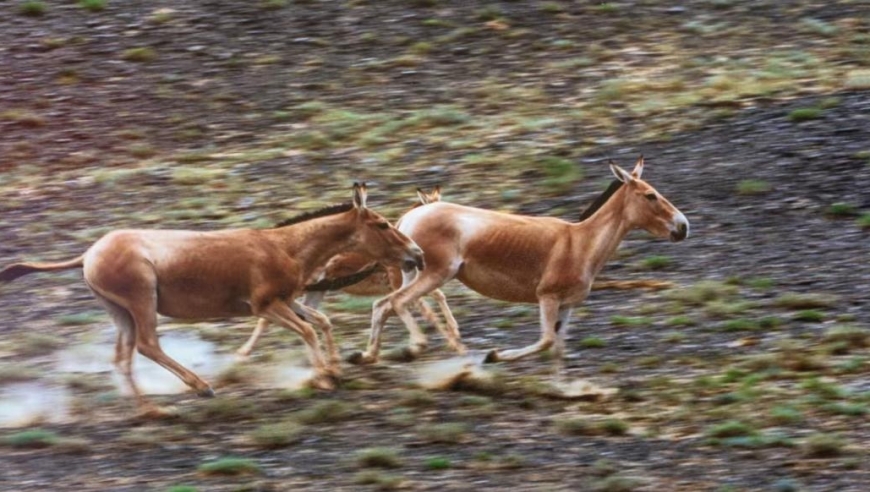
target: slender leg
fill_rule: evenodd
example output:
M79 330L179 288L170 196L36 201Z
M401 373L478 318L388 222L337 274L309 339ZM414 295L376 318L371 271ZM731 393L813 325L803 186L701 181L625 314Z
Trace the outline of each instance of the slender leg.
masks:
M446 329L441 330L449 346L454 350L460 354L464 354L467 350L465 346L461 341L461 336L458 329L458 324L453 315L447 303L445 294L439 289L435 289L429 295L434 299L438 305L445 319L447 325Z
M179 377L184 383L196 391L199 396L213 397L214 392L210 385L195 374L170 357L162 350L157 333L157 326L156 303L148 305L139 305L129 310L135 325L136 341L136 347L139 352Z
M256 314L299 334L302 338L307 348L309 359L315 372L314 385L322 389L333 389L334 385L330 376L327 371L323 356L319 346L319 342L316 332L311 325L304 321L286 304L279 300L274 300L267 307Z
M549 349L556 342L556 335L560 312L559 301L553 298L544 298L539 300L541 331L541 338L534 344L518 349L506 350L502 352L495 350L491 351L487 356L485 362L508 361L514 360Z
M123 378L128 388L134 396L141 413L148 415L156 415L160 413L159 409L144 397L135 380L132 373L132 366L136 342L135 326L132 319L127 310L95 293L96 298L109 314L117 330L114 365Z
M245 357L249 356L252 351L254 346L265 331L269 325L269 321L263 318L259 318L256 327L247 341L235 352L240 356Z
M407 307L410 303L415 303L418 299L433 289L438 287L446 280L443 275L433 274L430 266L409 283L388 296L378 300L373 304L372 329L369 342L366 351L360 354L355 354L350 360L355 363L372 363L378 360L380 345L380 337L385 323L393 314L397 314L404 323L410 334L410 341L409 352L413 354L419 353L427 342L425 337Z
M332 332L333 327L328 317L313 307L294 301L291 304L291 309L306 320L310 321L322 331L324 338L324 342L328 356L327 371L331 376L338 377L340 374L340 357Z
M568 329L568 324L571 312L571 308L567 307L560 307L558 315L558 321L556 331L556 340L553 347L554 363L554 379L557 383L562 381L565 372L564 365L565 341Z

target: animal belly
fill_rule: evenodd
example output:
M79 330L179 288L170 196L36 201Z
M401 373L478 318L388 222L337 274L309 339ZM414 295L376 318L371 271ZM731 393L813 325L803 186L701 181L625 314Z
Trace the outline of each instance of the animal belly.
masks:
M211 289L193 289L172 287L158 288L157 312L165 316L192 320L201 319L210 319L252 315L251 309L247 302L230 292Z
M533 278L527 278L522 275L513 275L511 271L500 271L480 268L464 265L455 277L466 286L486 297L511 302L537 303L536 288L538 281Z

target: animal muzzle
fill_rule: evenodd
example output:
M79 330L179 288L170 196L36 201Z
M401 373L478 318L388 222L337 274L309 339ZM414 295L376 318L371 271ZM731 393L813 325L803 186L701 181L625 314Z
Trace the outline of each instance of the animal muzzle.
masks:
M689 224L686 218L680 213L674 217L674 223L673 228L670 232L670 240L673 242L678 242L683 240L687 238L689 233Z

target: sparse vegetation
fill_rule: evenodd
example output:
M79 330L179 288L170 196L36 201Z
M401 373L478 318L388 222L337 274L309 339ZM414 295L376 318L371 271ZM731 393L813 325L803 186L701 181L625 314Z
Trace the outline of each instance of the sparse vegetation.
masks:
M226 457L204 463L198 467L198 471L202 474L207 475L225 475L229 476L248 475L256 475L261 473L261 468L256 462L250 459L237 457Z
M23 15L33 17L38 17L44 15L47 11L47 7L45 3L41 1L35 0L27 0L19 3L19 12Z
M78 5L82 8L88 11L93 12L100 12L106 9L107 4L107 0L79 0Z
M398 450L392 448L378 447L368 448L359 451L356 455L356 461L358 466L368 468L397 468L402 466L402 461Z

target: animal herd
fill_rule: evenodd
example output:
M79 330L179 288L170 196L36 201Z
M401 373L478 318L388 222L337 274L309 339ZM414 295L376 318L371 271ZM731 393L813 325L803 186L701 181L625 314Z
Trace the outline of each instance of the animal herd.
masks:
M31 273L82 268L85 282L118 328L114 362L144 414L161 414L161 410L144 397L132 373L134 350L171 371L202 397L215 394L208 383L163 352L157 334L157 315L196 321L241 316L259 317L256 330L239 352L247 355L269 323L296 332L305 344L314 375L311 385L331 390L341 373L341 361L328 318L317 309L323 290L311 287L345 279L363 280L347 290L352 293L385 296L374 302L370 337L366 349L347 358L352 363L375 363L379 358L382 330L389 319L396 315L410 332L409 355L416 355L427 347L427 338L416 323L413 308L437 326L453 351L465 353L458 325L440 288L453 278L484 296L505 301L539 304L541 337L526 347L489 350L484 362L511 361L549 349L553 349L557 377L561 373L570 313L590 294L596 276L630 230L642 229L658 237L680 242L689 235L689 223L683 214L641 177L644 164L642 156L630 172L610 163L615 182L579 222L498 212L441 201L439 190L429 194L419 192L420 202L393 225L366 205L367 191L364 184L354 184L352 202L306 213L270 229L236 229L207 232L180 230L117 230L106 234L76 259L53 263L15 263L0 270L2 284ZM442 324L424 299L427 295L437 303L446 324Z

